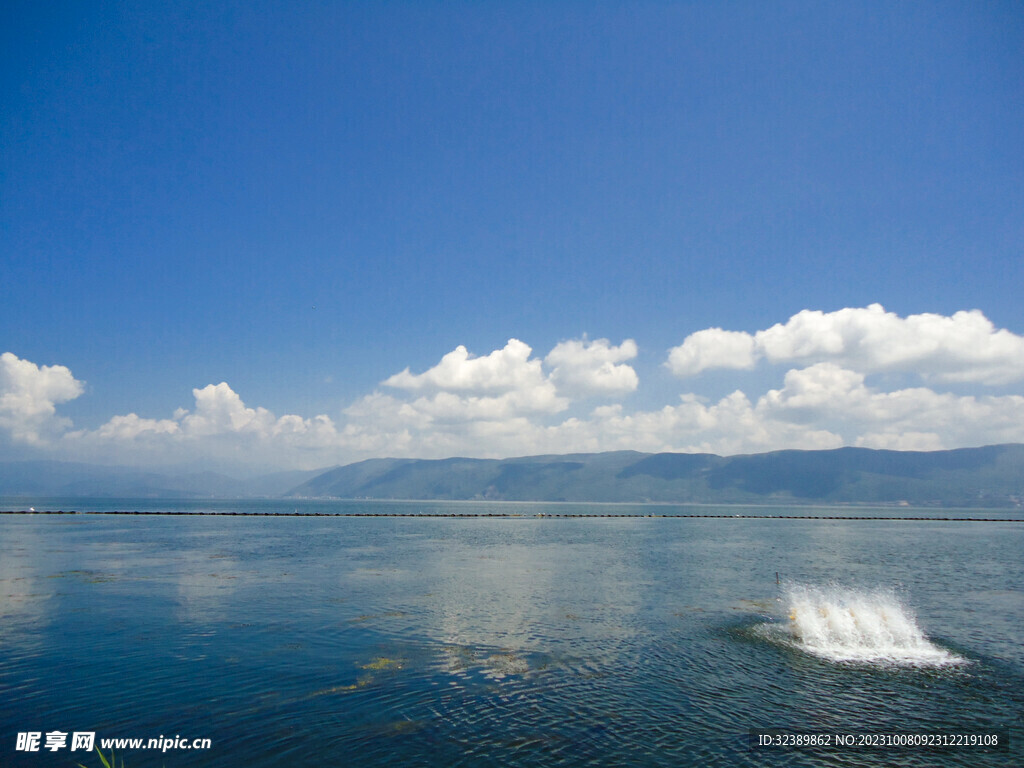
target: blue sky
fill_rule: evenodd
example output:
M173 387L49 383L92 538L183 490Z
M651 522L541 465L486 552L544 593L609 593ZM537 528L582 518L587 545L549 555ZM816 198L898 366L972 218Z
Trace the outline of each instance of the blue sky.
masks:
M195 459L257 465L324 466L374 455L488 455L610 448L735 451L844 444L933 448L1024 439L1006 424L1024 415L1024 14L1019 3L142 3L11 3L0 10L0 132L0 353L0 457L171 463ZM722 415L737 391L748 400L729 425ZM795 399L813 381L823 394L816 407ZM728 343L699 332L715 328L744 333ZM788 329L786 341L755 338L775 325Z

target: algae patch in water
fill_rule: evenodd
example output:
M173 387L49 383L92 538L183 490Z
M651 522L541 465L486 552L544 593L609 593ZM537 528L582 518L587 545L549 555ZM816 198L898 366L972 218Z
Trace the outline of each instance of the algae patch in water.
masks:
M372 674L364 674L359 676L354 684L337 685L324 688L308 694L307 699L328 695L350 693L367 687L376 681L376 677ZM370 672L376 672L401 669L405 667L405 661L386 657L377 657L365 664L359 665L360 669Z
M362 685L358 682L354 684L333 686L315 691L309 694L307 698L312 698L341 693L348 693L359 689L369 683L369 679L365 684Z
M404 661L384 657L377 657L372 661L359 667L366 670L372 670L377 671L389 669L400 669L404 667Z
M527 674L530 670L530 665L528 661L514 652L494 653L487 657L484 663L488 671L497 676L520 675Z
M444 646L443 651L445 658L445 665L448 670L453 673L463 672L478 662L478 658L474 650L468 646L458 645L452 646Z

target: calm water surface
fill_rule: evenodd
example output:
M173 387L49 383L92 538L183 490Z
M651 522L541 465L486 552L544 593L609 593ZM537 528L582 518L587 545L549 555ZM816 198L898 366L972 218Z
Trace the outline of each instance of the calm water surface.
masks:
M1024 764L1024 524L870 521L533 518L553 505L521 505L522 518L476 519L412 518L1 516L0 529L0 764L14 766L100 765L94 754L16 751L18 731L94 731L99 738L180 736L213 739L209 751L125 752L127 766L707 766L711 765L876 766L1014 766ZM889 590L936 650L957 662L934 666L836 661L809 651L792 637L787 583L872 599L878 589ZM836 732L957 731L1010 733L1009 750L760 751L749 748L748 729L767 727ZM108 508L203 511L202 505L116 500ZM391 511L392 504L347 504L340 511ZM510 512L509 505L477 505L475 511ZM850 614L862 621L872 607L853 607ZM270 502L239 502L239 508L255 510ZM72 509L101 508L80 500Z

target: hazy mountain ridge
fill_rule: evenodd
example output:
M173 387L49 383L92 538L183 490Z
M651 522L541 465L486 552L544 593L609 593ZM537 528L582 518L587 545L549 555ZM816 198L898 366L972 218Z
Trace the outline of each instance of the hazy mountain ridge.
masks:
M233 498L281 496L297 484L323 472L323 470L278 472L241 479L213 471L151 471L137 468L44 460L0 462L0 495L21 496L139 497L154 498L203 498L212 497Z
M915 505L1014 507L1024 502L1024 444L1011 444L931 452L910 452L856 448L815 451L790 450L726 457L708 454L618 452L529 456L498 460L456 457L436 460L375 458L326 470L269 473L241 479L212 471L149 470L53 461L0 462L0 496L47 496L188 498L304 497L381 499L727 503L907 503Z
M929 452L915 452L851 448L817 451L790 450L726 457L709 454L646 454L629 451L608 453L521 457L501 460L458 458L437 460L375 459L332 469L290 490L288 496L393 499L481 499L530 501L753 503L763 502L898 503L925 505L1014 507L1024 499L1024 445L1014 444Z

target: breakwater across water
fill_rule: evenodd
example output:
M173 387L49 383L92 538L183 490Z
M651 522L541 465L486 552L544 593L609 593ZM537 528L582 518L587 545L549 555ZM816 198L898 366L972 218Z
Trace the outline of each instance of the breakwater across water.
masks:
M452 518L647 518L686 519L752 519L826 520L849 521L860 520L883 521L984 522L997 522L1024 523L1024 518L961 517L937 516L893 516L871 515L723 514L643 513L558 513L538 512L530 514L491 512L420 512L410 513L388 512L365 512L249 511L202 511L106 510L102 511L48 510L0 510L0 515L128 515L173 516L188 515L262 517L352 517L356 518L381 517Z

